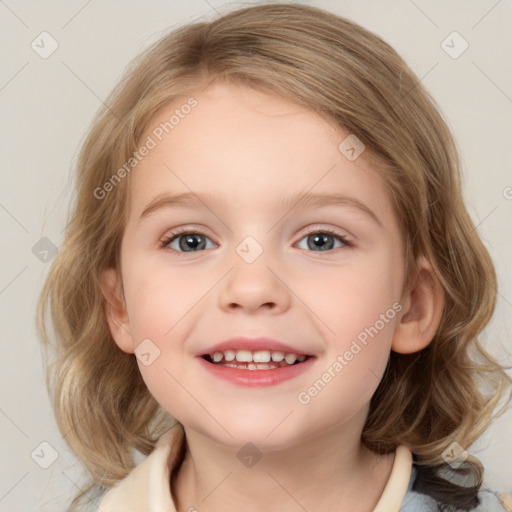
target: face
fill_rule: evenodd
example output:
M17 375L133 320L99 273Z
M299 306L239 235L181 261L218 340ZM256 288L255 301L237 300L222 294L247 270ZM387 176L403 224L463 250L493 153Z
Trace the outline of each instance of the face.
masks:
M239 446L249 441L266 450L288 447L333 428L341 428L366 417L369 401L380 381L388 359L399 313L404 274L403 241L384 181L366 159L364 152L355 160L337 146L350 134L328 123L316 113L270 95L247 88L218 83L193 96L198 102L160 142L153 132L187 101L186 97L163 108L150 123L143 141L149 136L157 143L132 172L130 213L122 241L121 264L126 316L114 338L123 351L136 353L140 371L148 387L161 406L185 426L226 445ZM246 337L249 349L254 339L267 338L286 344L285 352L309 356L290 367L265 370L235 369L207 362L203 356L218 344L235 337ZM193 200L172 201L167 198L189 193ZM269 342L270 356L279 359L279 350ZM339 195L343 200L317 199L324 195Z

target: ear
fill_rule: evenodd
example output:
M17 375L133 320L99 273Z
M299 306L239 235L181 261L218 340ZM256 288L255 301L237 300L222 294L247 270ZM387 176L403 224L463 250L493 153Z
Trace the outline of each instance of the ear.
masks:
M418 274L411 291L406 293L402 298L401 302L403 309L397 322L391 349L398 353L407 354L419 351L427 346L433 339L440 324L444 308L444 291L430 264L422 255L418 260Z
M130 330L130 326L124 298L121 285L121 281L117 271L113 268L109 268L103 272L101 279L101 286L103 294L105 298L105 312L110 331L115 342L122 351L129 353L134 353L134 345Z

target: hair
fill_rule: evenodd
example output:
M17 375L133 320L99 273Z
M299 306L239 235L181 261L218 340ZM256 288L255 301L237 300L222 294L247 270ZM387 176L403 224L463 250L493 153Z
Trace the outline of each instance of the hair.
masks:
M431 495L444 506L457 506L468 511L478 503L477 495L483 479L483 466L471 455L458 471L471 476L471 485L459 486L441 474L447 465L441 454L454 441L467 449L490 424L500 399L512 381L499 363L489 355L476 338L493 316L496 298L496 276L493 262L464 206L457 147L435 101L401 57L384 40L349 20L311 6L275 3L241 8L212 20L182 26L161 38L133 60L93 121L76 162L75 197L65 233L65 239L51 267L38 303L38 330L46 352L53 348L56 357L51 363L45 354L46 381L59 428L71 449L91 473L93 486L111 487L134 468L133 450L149 455L158 437L176 421L164 412L148 390L139 372L135 356L121 351L113 341L106 318L108 304L101 287L101 274L110 267L120 272L120 246L130 205L130 172L111 186L108 197L100 200L95 192L132 156L153 116L164 106L179 97L186 97L218 80L267 92L313 110L329 123L356 135L367 146L364 155L384 177L405 240L406 289L411 290L418 276L417 257L424 256L429 262L445 293L444 313L431 344L417 353L405 355L391 352L386 371L371 401L370 410L361 437L366 446L378 453L391 453L401 443L411 450L418 473L414 489ZM71 507L80 502L77 494ZM480 389L483 382L491 392Z

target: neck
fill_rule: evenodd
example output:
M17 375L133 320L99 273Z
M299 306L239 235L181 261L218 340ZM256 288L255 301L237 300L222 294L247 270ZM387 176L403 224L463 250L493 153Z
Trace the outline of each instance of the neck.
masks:
M187 447L181 466L173 476L171 484L174 502L178 511L225 512L260 512L281 512L285 510L301 510L371 512L378 501L387 482L393 464L394 454L378 455L366 448L360 440L362 430L344 425L302 440L299 444L282 450L261 452L259 460L247 458L245 465L238 457L240 449L225 446L195 431L185 428Z

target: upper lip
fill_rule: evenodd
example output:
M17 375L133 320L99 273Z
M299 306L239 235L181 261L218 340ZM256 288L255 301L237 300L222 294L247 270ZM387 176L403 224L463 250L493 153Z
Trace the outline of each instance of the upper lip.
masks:
M227 350L238 350L259 351L263 350L276 351L281 351L285 353L292 353L298 355L312 355L281 341L263 337L253 338L238 336L211 346L205 349L198 355L202 356L208 354L213 354L216 352L223 352Z

